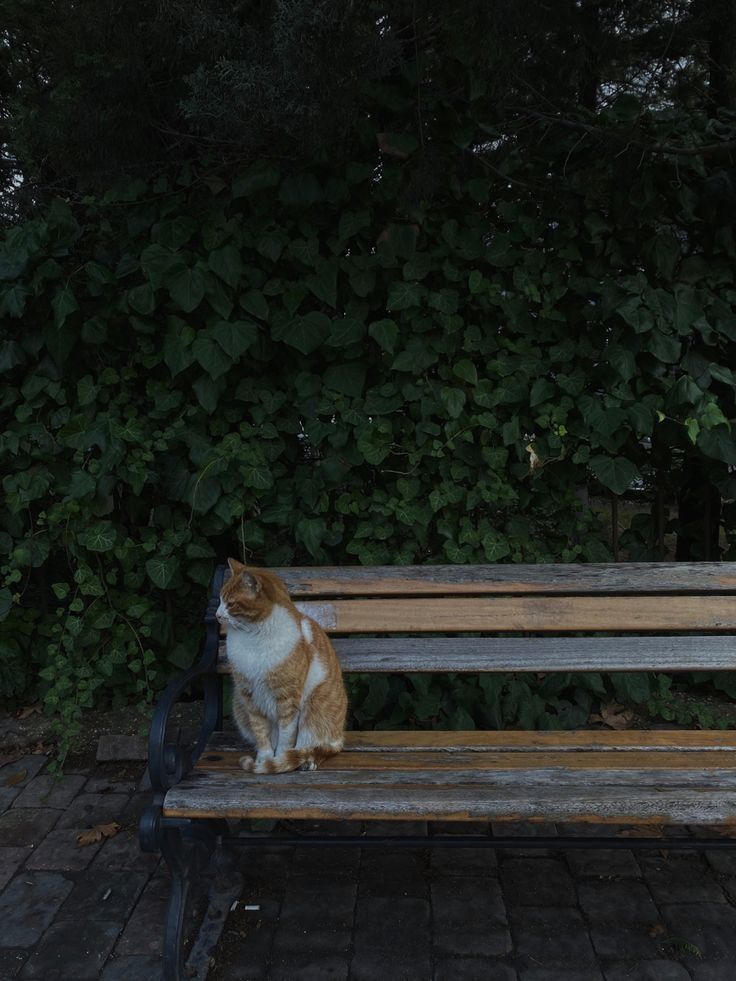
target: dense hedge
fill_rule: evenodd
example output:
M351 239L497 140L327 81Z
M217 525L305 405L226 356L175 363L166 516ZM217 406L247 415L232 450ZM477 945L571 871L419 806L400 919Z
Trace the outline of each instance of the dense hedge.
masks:
M266 564L585 561L609 559L606 535L574 491L584 486L620 494L661 470L673 488L696 463L727 500L734 495L733 371L736 332L731 174L722 159L644 151L630 141L633 106L626 101L597 120L598 129L621 139L621 153L602 156L569 131L543 149L550 190L526 180L539 161L509 159L507 175L486 174L464 160L430 208L406 190L404 174L417 141L382 133L378 166L368 153L337 173L327 164L292 175L267 162L233 178L204 170L118 188L97 201L56 202L38 218L7 233L0 255L3 489L0 693L19 698L37 687L47 707L72 721L85 706L147 695L194 655L204 591L215 562L232 553ZM378 680L355 696L357 716L369 722L388 699L396 722L568 724L582 721L605 682L592 677L471 681L451 695L435 682ZM636 119L650 142L678 139L677 120ZM616 692L646 699L650 682L619 676ZM642 523L636 557L649 555L652 528Z

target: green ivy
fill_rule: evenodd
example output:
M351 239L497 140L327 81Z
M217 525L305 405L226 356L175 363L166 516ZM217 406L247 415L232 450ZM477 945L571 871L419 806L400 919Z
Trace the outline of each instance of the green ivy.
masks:
M341 171L324 164L294 175L264 163L226 180L187 173L114 189L98 200L58 201L35 219L8 232L0 248L0 333L2 486L0 592L1 695L16 698L35 690L69 727L92 705L150 699L174 669L192 661L206 589L215 562L232 553L263 564L602 561L610 558L604 530L575 494L577 488L621 494L653 480L651 442L668 448L670 485L682 479L687 462L697 458L725 499L734 499L734 436L735 244L728 214L718 217L708 183L720 164L632 151L601 157L564 132L543 165L558 178L554 193L519 191L537 162L507 159L508 177L470 171L464 157L430 207L408 188L411 161L384 157L376 180L375 145ZM572 679L471 679L356 682L355 716L368 721L384 700L394 706L391 723L578 725L601 689L597 676ZM641 120L651 140L678 140L678 120Z

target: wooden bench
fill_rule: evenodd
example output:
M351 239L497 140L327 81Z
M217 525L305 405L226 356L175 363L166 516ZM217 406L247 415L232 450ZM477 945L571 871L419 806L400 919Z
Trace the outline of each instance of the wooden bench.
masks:
M721 848L736 842L736 731L392 731L348 732L344 751L315 771L269 776L245 773L237 763L242 752L237 736L222 731L222 681L229 670L215 615L226 567L219 567L214 577L201 660L170 685L158 703L150 734L149 765L155 800L141 820L141 845L147 850L162 850L172 872L172 893L167 915L164 978L182 978L182 926L187 890L196 866L218 845L295 844L293 835L231 837L226 819L303 819L493 821L495 830L504 822L555 822L680 828L679 834L667 836L667 847ZM534 672L735 670L736 662L736 563L666 564L463 566L294 568L279 570L299 608L331 633L345 672ZM497 847L653 846L650 832L629 837L596 836L550 838L506 836L391 836L307 839L308 844L433 846L467 844ZM194 680L204 685L203 724L193 749L166 736L170 710ZM701 826L695 838L689 826ZM703 838L704 825L714 830Z

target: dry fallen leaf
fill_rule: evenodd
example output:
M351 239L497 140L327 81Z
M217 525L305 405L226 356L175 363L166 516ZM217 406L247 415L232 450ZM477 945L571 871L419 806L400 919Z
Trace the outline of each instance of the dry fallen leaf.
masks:
M632 723L634 716L633 711L613 701L612 701L601 707L601 714L592 714L589 719L589 723L601 723L615 730L620 730L628 728Z
M15 714L15 718L21 720L25 719L34 714L41 714L42 710L40 701L31 705L19 709Z
M652 925L648 930L648 935L653 938L663 936L667 934L667 930L664 924L659 922Z
M6 778L4 782L4 787L12 787L24 781L28 775L28 770L21 770Z
M77 836L77 843L80 848L95 843L99 842L104 838L110 838L116 835L120 830L120 825L116 822L104 824L98 824L89 829L82 832Z

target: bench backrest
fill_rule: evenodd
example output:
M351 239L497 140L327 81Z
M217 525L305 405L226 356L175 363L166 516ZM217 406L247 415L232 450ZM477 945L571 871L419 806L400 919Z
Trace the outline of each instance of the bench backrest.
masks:
M591 565L524 565L377 567L309 567L276 569L300 610L318 622L331 635L345 672L477 672L623 670L715 670L736 668L736 563L618 563ZM229 670L221 648L220 671ZM219 569L217 580L230 571Z

